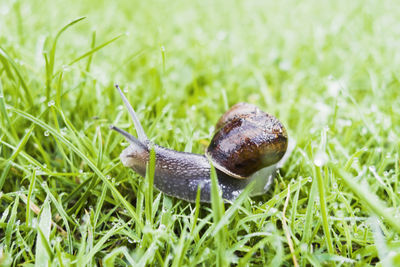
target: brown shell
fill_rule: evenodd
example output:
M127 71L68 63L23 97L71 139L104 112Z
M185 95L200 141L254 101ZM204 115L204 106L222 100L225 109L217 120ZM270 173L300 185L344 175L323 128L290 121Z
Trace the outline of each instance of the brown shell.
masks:
M212 140L207 150L207 155L213 163L214 167L236 178L242 179L250 177L253 173L261 169L276 163L282 158L286 151L288 142L288 138L286 130L282 124L273 116L262 111L254 105L246 103L238 103L226 112L217 123L216 127L217 131Z

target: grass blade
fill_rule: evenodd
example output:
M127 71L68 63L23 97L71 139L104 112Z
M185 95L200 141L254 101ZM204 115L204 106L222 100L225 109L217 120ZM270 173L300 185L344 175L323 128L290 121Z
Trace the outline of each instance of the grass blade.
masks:
M5 169L4 169L0 178L0 190L1 190L3 186L9 171L11 166L11 164L21 151L26 144L28 140L31 135L34 128L34 125L32 125L25 134L25 135L20 141L18 145L14 150L12 154L9 159L8 159L6 164L7 164Z
M29 106L33 106L33 100L30 90L26 84L24 79L19 68L15 62L8 54L4 49L0 47L0 57L9 62L9 63L13 68L18 77L25 94L27 100L26 101Z
M46 199L43 205L42 211L40 215L39 222L37 226L37 235L35 259L35 266L39 267L45 265L47 266L50 261L52 254L50 246L48 242L50 237L51 223L52 222L51 217L51 213L50 204L48 199Z
M15 139L19 138L18 137L15 130L14 126L11 122L9 115L6 109L6 106L4 97L4 93L1 79L0 82L0 111L2 115L1 117L5 120L4 126L5 126L4 128L0 129L0 133L1 133L5 130L2 129L9 129L9 130L14 138Z
M224 207L224 203L222 198L222 194L218 184L217 174L214 168L210 162L211 168L211 204L213 216L213 222L216 226L223 218L225 212ZM216 261L217 266L226 266L229 264L226 260L226 244L227 240L225 227L223 227L218 231L216 232L215 241L215 245L218 251L217 258L217 263Z
M123 34L121 34L104 43L94 48L80 56L68 63L69 67L70 66L79 61L89 56L90 56L99 50L113 42L117 40L123 36L125 35Z
M45 54L47 75L46 76L46 93L47 101L51 100L50 99L51 82L52 82L54 70L55 61L56 49L58 40L64 31L65 31L70 27L82 20L86 18L85 17L81 17L72 21L67 24L60 30L58 32L53 42L49 57L48 58L46 52Z
M315 174L316 176L319 194L319 197L321 212L323 224L323 227L326 239L326 244L328 248L328 252L333 255L334 251L332 243L332 239L329 228L330 230L328 219L328 212L326 206L325 189L325 185L321 172L322 171L320 167L319 166L315 166Z
M120 254L123 254L128 262L130 266L137 266L137 264L134 259L133 259L129 253L129 250L125 247L120 247L118 248L117 248L112 251L104 257L103 262L104 266L111 267L115 266L114 265L115 258Z
M36 176L36 169L34 169L32 173L28 190L28 193L26 207L26 226L28 227L31 221L30 215L31 205L32 193L34 186L35 188Z
M145 179L146 187L145 206L146 222L150 224L153 224L152 212L153 200L153 185L154 181L155 165L155 154L154 147L152 147L150 151L149 162L147 165L146 175Z
M71 232L68 221L69 221L75 225L76 226L74 221L69 217L65 211L62 206L53 195L50 191L46 183L42 183L42 187L45 191L48 197L49 197L56 208L62 219L64 223L65 227L67 231L69 246L69 253L73 254L72 253L73 247Z
M17 195L15 199L14 204L12 208L9 221L8 221L5 233L5 243L6 249L11 247L11 237L14 230L16 220L17 216L17 210L19 203L19 196Z
M118 233L121 229L125 227L125 225L117 224L116 224L108 231L106 233L96 244L88 253L85 258L84 266L88 265L87 264L93 257L97 252L101 250L102 247L107 241L110 237Z

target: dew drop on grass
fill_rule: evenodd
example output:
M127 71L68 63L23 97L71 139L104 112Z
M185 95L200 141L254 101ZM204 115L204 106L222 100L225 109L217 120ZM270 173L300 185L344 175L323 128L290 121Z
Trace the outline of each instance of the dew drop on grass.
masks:
M341 86L340 81L334 80L331 79L327 84L328 93L333 97L337 97L341 89Z
M81 169L80 168L79 173L83 173L83 169Z
M361 135L363 136L367 134L368 132L367 128L363 127L361 130Z
M377 181L383 185L385 185L385 184L382 179L378 174L376 170L376 167L372 165L370 166L369 167L370 172L374 175L374 176Z
M48 107L54 106L55 105L55 101L53 100L52 100L48 102Z
M284 71L289 71L291 69L292 65L292 63L291 62L287 60L284 60L279 63L279 68Z
M313 179L311 178L313 177L308 177L307 181L311 183Z
M328 155L324 152L320 152L322 151L318 152L317 153L314 158L314 164L319 167L321 167L326 164L326 163L328 160Z
M62 135L65 135L67 132L67 128L65 127L63 127L60 131Z
M70 69L69 65L62 65L62 68L63 72L69 72L71 68Z
M340 218L344 217L345 215L343 211L341 210L337 210L336 212L336 216Z
M308 250L308 245L306 243L302 243L300 246L300 250L303 252L307 252Z
M44 132L44 136L47 136L45 137L49 136L49 132L47 130Z
M372 165L373 166L369 166L369 170L374 173L376 171L376 167Z

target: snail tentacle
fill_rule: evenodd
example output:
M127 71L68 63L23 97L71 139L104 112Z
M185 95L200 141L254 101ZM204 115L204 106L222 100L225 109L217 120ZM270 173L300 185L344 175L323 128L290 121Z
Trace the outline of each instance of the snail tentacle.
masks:
M115 85L124 103L127 108L132 120L133 120L134 124L138 137L139 141L144 142L148 141L149 140L138 118L133 108L125 96L120 89L118 84Z
M113 125L110 125L110 129L115 131L119 133L124 136L127 140L128 141L131 143L135 143L140 142L137 138L125 131Z

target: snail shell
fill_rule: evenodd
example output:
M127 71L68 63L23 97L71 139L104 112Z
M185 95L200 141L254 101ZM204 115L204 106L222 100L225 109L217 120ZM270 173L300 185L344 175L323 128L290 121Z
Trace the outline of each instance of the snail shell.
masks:
M200 202L211 202L211 171L210 160L216 170L219 185L224 199L231 201L238 197L248 184L255 180L256 185L253 194L259 194L268 190L277 168L277 164L285 154L288 144L288 136L284 127L275 117L264 112L254 105L246 103L237 103L221 117L216 126L217 131L212 139L205 155L174 151L151 143L147 137L134 111L120 89L116 86L134 122L138 137L134 137L128 133L114 126L109 127L125 136L131 145L121 153L120 158L124 166L129 167L139 174L144 177L146 172L146 166L149 160L150 151L153 146L156 155L154 181L154 186L165 194L189 201L195 202L199 186L201 190L200 197Z
M217 129L219 129L213 137L207 150L207 154L212 160L213 165L217 168L233 177L240 179L248 178L255 172L261 169L276 163L282 158L287 149L288 139L286 131L282 124L274 117L262 111L254 105L246 103L238 103L226 112L217 123Z

